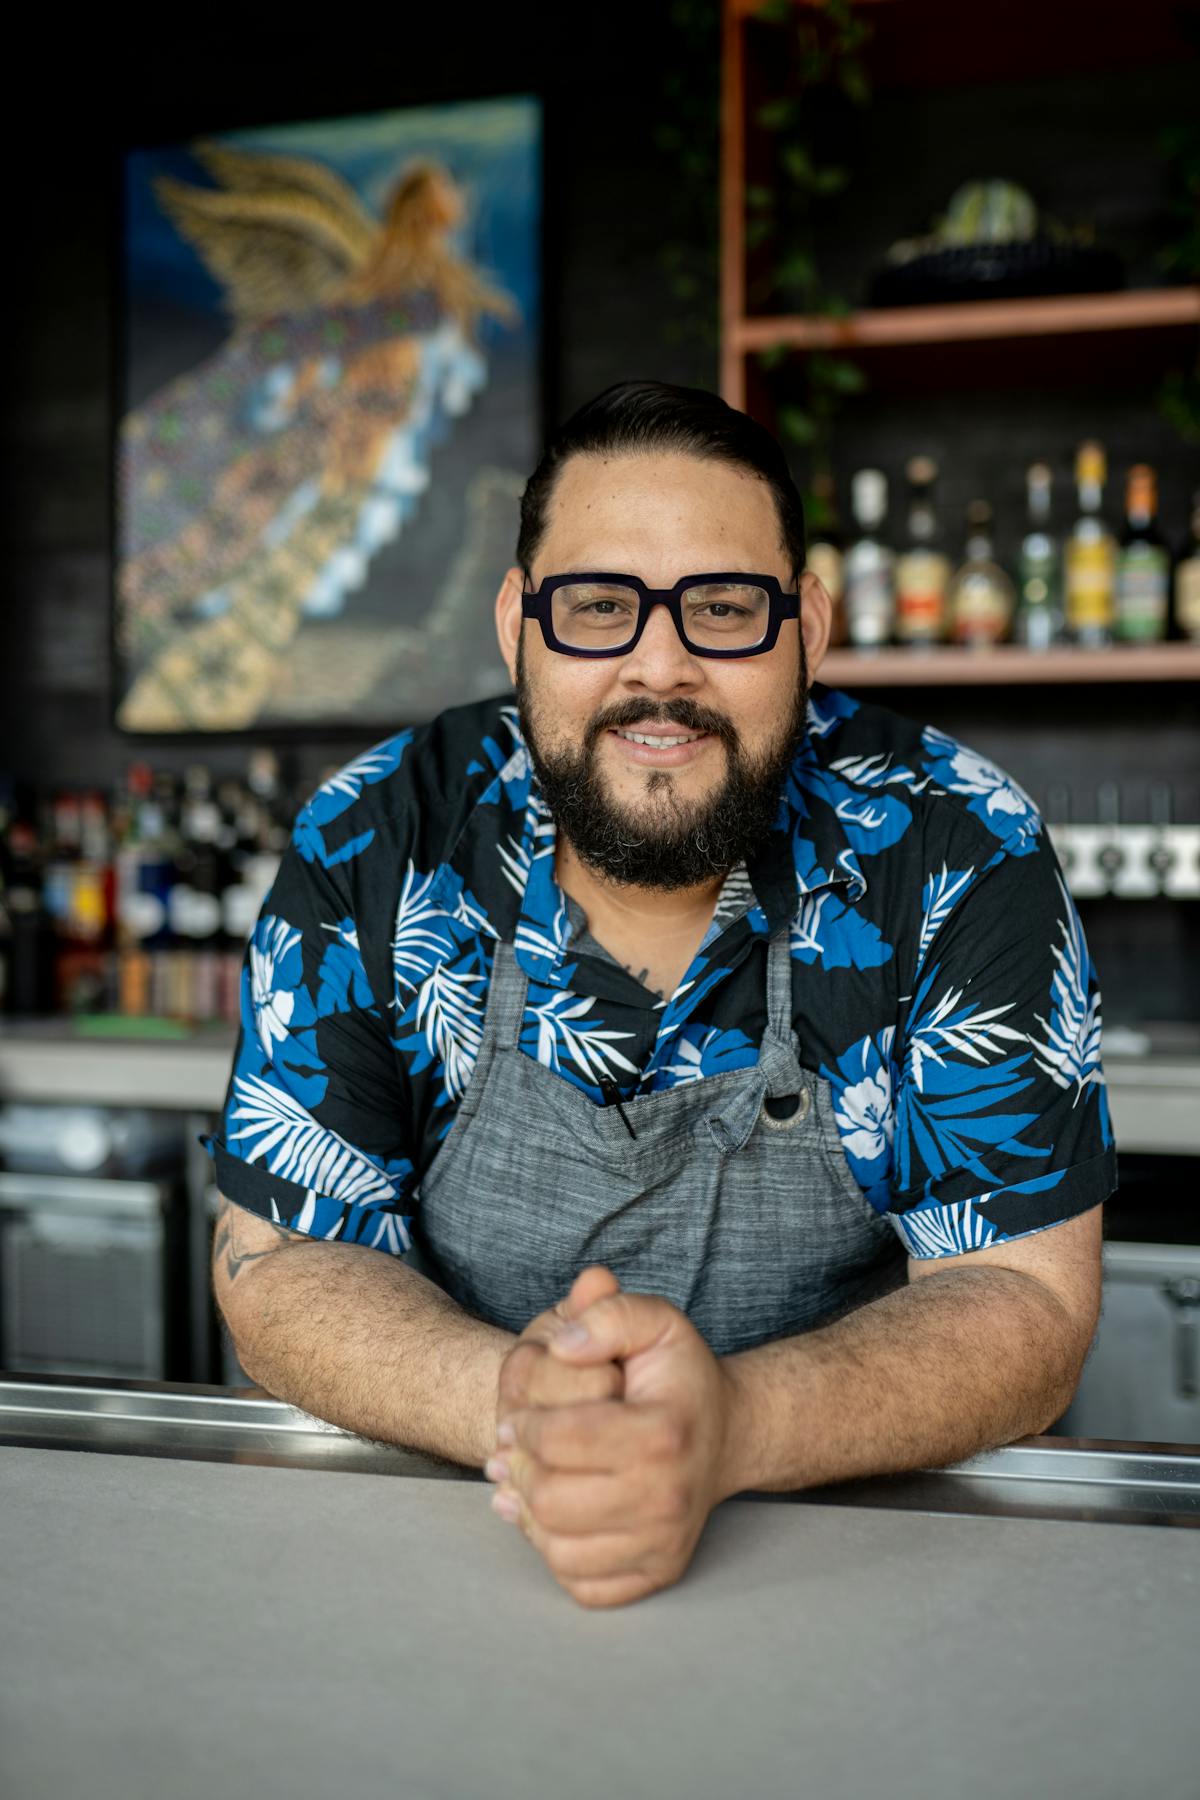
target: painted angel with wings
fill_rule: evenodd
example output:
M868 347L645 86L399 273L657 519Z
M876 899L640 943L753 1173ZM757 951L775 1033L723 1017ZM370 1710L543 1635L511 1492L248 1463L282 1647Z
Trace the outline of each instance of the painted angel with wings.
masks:
M161 389L122 421L119 466L123 506L120 585L122 650L137 674L120 705L121 722L131 729L237 728L254 722L278 672L279 657L304 617L336 615L365 580L373 553L399 533L429 482L429 452L487 379L477 326L485 314L511 326L521 319L514 299L487 282L450 241L466 212L465 194L442 165L424 158L402 169L377 220L340 173L313 158L260 154L202 141L192 152L219 185L207 189L160 175L153 184L158 203L219 285L231 332L217 353Z

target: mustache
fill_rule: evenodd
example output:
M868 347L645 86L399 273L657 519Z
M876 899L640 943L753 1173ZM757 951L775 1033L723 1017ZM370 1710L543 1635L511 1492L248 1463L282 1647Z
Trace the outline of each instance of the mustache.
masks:
M605 709L592 720L585 735L585 750L590 750L604 731L627 728L637 724L672 726L713 736L732 748L737 748L738 735L731 723L722 715L687 698L657 703L643 702L630 698Z

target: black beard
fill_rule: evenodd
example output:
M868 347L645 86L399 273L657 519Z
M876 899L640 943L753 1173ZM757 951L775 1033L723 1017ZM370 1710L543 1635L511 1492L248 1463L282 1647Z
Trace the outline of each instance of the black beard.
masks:
M722 877L749 857L765 839L774 825L784 780L807 731L808 667L801 643L801 676L792 711L782 730L757 759L745 758L736 731L724 717L684 698L653 705L631 698L600 713L590 722L579 749L549 750L539 745L521 641L518 646L516 688L520 726L546 803L559 831L567 838L583 862L598 876L623 885L660 890L692 888ZM707 801L681 802L670 771L651 770L644 791L660 803L636 816L612 801L599 771L597 751L603 733L642 722L709 733L724 744L727 761L726 778Z

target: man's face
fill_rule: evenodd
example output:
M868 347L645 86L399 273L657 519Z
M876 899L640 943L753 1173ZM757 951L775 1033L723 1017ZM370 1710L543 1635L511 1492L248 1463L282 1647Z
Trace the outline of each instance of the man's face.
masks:
M735 865L772 824L785 771L803 734L806 678L798 621L784 620L775 646L765 654L726 661L696 657L684 646L666 609L654 607L639 643L625 655L587 661L548 650L536 622L520 620L521 571L510 569L496 604L501 647L517 690L522 726L546 799L559 827L588 866L613 880L661 888L700 885ZM792 585L772 493L763 481L729 465L689 456L655 455L575 456L562 468L531 578L535 588L547 574L594 570L635 574L653 588L670 588L681 576L718 570L774 574L786 588ZM801 593L808 672L815 672L828 639L829 602L816 578L805 575ZM632 742L629 733L683 736L685 743L662 747Z

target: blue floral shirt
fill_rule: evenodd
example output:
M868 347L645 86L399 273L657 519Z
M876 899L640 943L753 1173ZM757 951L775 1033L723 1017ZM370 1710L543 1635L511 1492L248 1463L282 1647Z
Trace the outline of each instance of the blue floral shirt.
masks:
M420 1207L419 1183L451 1126L475 1065L497 939L510 939L529 980L520 1048L601 1104L614 1082L624 1100L755 1063L764 1029L767 939L788 923L800 1061L831 1084L845 1158L861 1188L916 1258L951 1256L1044 1229L1100 1204L1116 1187L1116 1164L1100 1056L1100 998L1082 927L1037 811L1019 786L985 758L939 731L815 683L806 738L786 782L767 844L726 881L709 931L674 994L659 1000L590 939L555 879L555 826L539 791L510 697L459 708L377 745L324 783L302 809L245 955L240 1032L219 1136L207 1140L221 1191L235 1202L305 1233L404 1254Z

